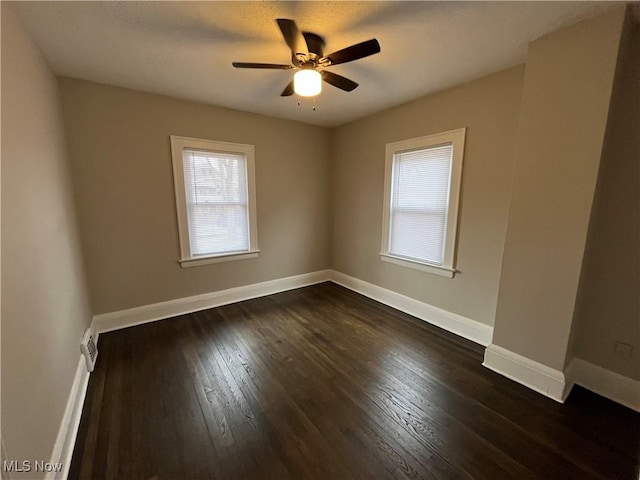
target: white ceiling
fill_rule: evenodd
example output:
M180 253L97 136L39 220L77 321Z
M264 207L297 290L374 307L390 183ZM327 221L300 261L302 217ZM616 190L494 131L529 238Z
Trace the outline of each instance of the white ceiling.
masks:
M469 81L525 61L527 42L611 7L610 2L337 2L55 2L27 2L14 4L24 23L57 74L204 102L221 106L320 125L335 126L444 88ZM280 93L291 78L291 71L234 69L231 61L290 63L290 53L275 22L276 18L294 18L300 29L317 33L326 39L326 53L372 38L380 40L381 54L330 68L336 73L349 77L361 85L353 92L347 93L325 84L313 112L310 99L297 106L296 97L279 97Z

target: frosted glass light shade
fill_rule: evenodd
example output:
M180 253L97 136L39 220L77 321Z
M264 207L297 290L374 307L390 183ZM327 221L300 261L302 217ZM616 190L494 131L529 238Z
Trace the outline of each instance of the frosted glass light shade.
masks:
M320 73L314 70L308 69L297 71L294 77L294 89L295 93L301 96L308 97L316 96L321 92L322 86L322 79Z

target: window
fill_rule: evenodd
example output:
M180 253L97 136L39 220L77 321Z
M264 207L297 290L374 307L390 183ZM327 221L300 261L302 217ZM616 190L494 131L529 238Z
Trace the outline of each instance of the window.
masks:
M171 136L174 179L181 254L180 263L184 267L237 259L254 258L258 256L255 199L254 146L228 143L175 136Z
M438 134L387 144L386 149L383 233L381 260L452 278L455 272L454 264L458 210L465 132L465 128Z

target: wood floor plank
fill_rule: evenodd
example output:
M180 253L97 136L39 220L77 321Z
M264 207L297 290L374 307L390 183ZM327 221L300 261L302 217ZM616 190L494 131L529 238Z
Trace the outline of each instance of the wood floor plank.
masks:
M333 372L332 385L334 389L340 390L348 396L350 401L361 406L360 416L365 416L371 424L382 419L384 423L379 425L383 432L395 432L395 437L391 443L404 443L405 447L411 450L418 450L420 458L429 452L429 459L428 468L423 469L427 472L434 472L437 478L466 478L458 468L453 466L439 454L440 449L438 445L425 444L425 438L412 438L406 428L405 421L397 419L393 409L385 412L385 406L376 395L371 395L371 384L375 385L375 383L366 382L362 384L354 382L354 378L371 378L366 370L353 370L358 363L352 358L343 359L339 362L332 361L333 355L325 355L323 351L327 346L324 341L319 347L314 345L316 353L323 358L329 368ZM388 442L378 441L387 448ZM347 349L341 348L339 350L346 354ZM376 412L376 415L369 415L368 412ZM323 335L313 335L314 339ZM358 390L354 392L356 385ZM299 340L294 343L301 343Z
M69 477L75 479L175 480L180 479L508 479L637 479L640 460L640 415L578 387L563 406L481 367L484 348L330 282L100 335L98 364L90 380Z
M322 375L309 376L308 372L313 371L310 362L309 352L301 352L286 340L286 336L290 334L280 335L263 325L260 330L266 341L263 345L253 345L252 350L265 352L264 361L277 377L284 380L283 385L296 403L315 420L314 425L325 438L331 438L331 442L335 445L334 452L348 464L354 463L358 464L358 469L369 478L376 476L380 477L380 472L385 471L392 477L398 468L405 473L409 473L409 478L418 478L417 473L410 467L405 459L395 450L391 456L393 461L379 462L379 458L373 454L382 443L379 436L369 428L366 432L353 420L357 416L351 415L353 407L337 396L337 390L327 387L326 378ZM268 314L261 314L261 321L270 319ZM383 453L389 456L390 448L383 449Z
M485 456L493 456L495 471L485 471L486 478L503 478L508 471L522 478L532 477L530 472L479 439L475 439L465 446L465 439L476 434L448 413L446 409L431 408L428 413L415 406L417 399L415 392L421 393L419 388L409 389L400 381L406 374L401 365L390 365L381 360L377 362L365 362L360 369L346 372L350 381L362 381L361 388L367 391L370 399L383 415L394 420L419 442L426 448L435 448L440 451L450 451L456 463L466 470L475 471L474 461ZM350 366L357 365L357 359L364 353L355 349L349 350L342 348L345 353L349 351L349 358L345 364ZM456 449L450 448L454 445L465 447ZM504 463L504 468L498 465Z
M222 347L225 351L227 361L234 364L240 386L247 392L247 396L254 399L264 405L277 408L270 408L268 412L277 414L276 418L278 423L283 423L287 431L283 441L293 440L293 451L298 452L301 462L300 466L306 470L313 468L308 472L328 478L344 478L350 474L347 465L335 464L332 460L336 455L332 447L315 427L308 417L281 382L277 381L268 368L263 365L260 358L253 353L252 349L244 344L241 338L235 338L236 342L230 341L225 343ZM233 315L236 306L228 306L223 309L225 313L230 314L233 321L238 319L238 311ZM273 405L271 397L276 394L280 400L277 405ZM310 443L315 445L315 451L308 448ZM252 389L252 385L263 388Z

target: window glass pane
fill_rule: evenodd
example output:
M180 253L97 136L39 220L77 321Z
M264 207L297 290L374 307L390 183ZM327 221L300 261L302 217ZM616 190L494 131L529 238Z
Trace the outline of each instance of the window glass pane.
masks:
M244 251L249 251L249 241L246 160L245 155L189 150L183 150L183 160L188 223L191 252L193 256L200 255Z
M392 187L389 246L389 252L395 255L407 257L441 265L444 260L444 249L446 232L453 147L451 143L426 149L407 152L401 152L394 155L392 178Z

